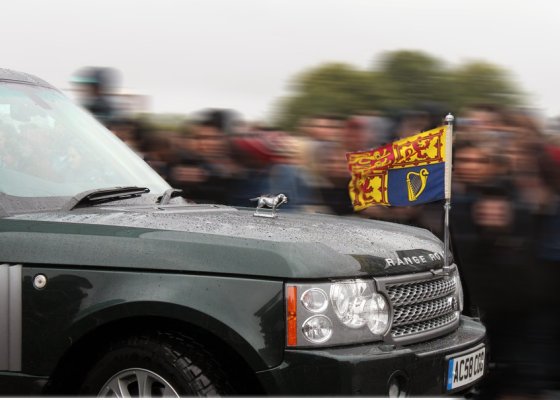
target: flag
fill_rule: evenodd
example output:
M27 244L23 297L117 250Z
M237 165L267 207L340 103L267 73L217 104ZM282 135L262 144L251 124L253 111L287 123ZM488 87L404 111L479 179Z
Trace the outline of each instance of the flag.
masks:
M351 173L352 178L349 184L349 194L355 211L359 211L374 205L397 206L410 206L450 198L451 158L451 139L447 139L448 131L452 130L446 125L438 128L420 133L394 142L376 149L359 152L347 153L348 167Z

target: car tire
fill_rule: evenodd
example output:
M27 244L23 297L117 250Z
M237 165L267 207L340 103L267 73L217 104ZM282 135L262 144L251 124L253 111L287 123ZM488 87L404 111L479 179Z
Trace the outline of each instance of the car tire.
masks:
M83 395L105 397L182 397L186 396L211 397L230 394L234 392L218 362L203 346L187 336L176 333L157 333L157 334L133 336L113 344L98 360L86 376L80 392Z

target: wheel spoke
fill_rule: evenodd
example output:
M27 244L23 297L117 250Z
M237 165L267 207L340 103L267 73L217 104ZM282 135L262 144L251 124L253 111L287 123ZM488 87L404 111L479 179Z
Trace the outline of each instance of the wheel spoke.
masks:
M144 398L148 398L152 396L152 380L150 376L145 371L141 370L136 370L135 373L137 379L138 389L138 393L139 397Z
M125 398L130 397L130 393L128 391L127 384L120 379L113 379L115 380L111 380L107 385L107 388L113 393L115 397L120 398Z

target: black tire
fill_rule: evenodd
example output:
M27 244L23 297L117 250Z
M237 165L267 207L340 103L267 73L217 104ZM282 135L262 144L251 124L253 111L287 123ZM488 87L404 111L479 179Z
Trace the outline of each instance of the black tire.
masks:
M149 371L150 375L150 381L161 379L164 385L168 384L178 396L216 397L235 393L227 381L226 375L214 357L199 344L189 337L176 333L158 333L154 334L134 336L113 344L98 360L86 376L80 392L84 395L97 396L102 395L108 382L115 382L115 377L127 371ZM133 382L128 386L129 394L133 397L160 397L171 397L168 387L164 394L160 382L156 383L149 393L139 393L138 383ZM111 392L104 395L111 396Z

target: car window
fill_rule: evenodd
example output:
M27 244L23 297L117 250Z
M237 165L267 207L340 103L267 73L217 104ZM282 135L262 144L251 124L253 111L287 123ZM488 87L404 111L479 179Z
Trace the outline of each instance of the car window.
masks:
M146 163L88 113L74 104L66 96L55 90L43 87L11 83L0 83L0 192L9 197L32 198L60 198L69 197L86 190L119 186L138 186L150 188L152 193L161 193L170 186L146 164Z

